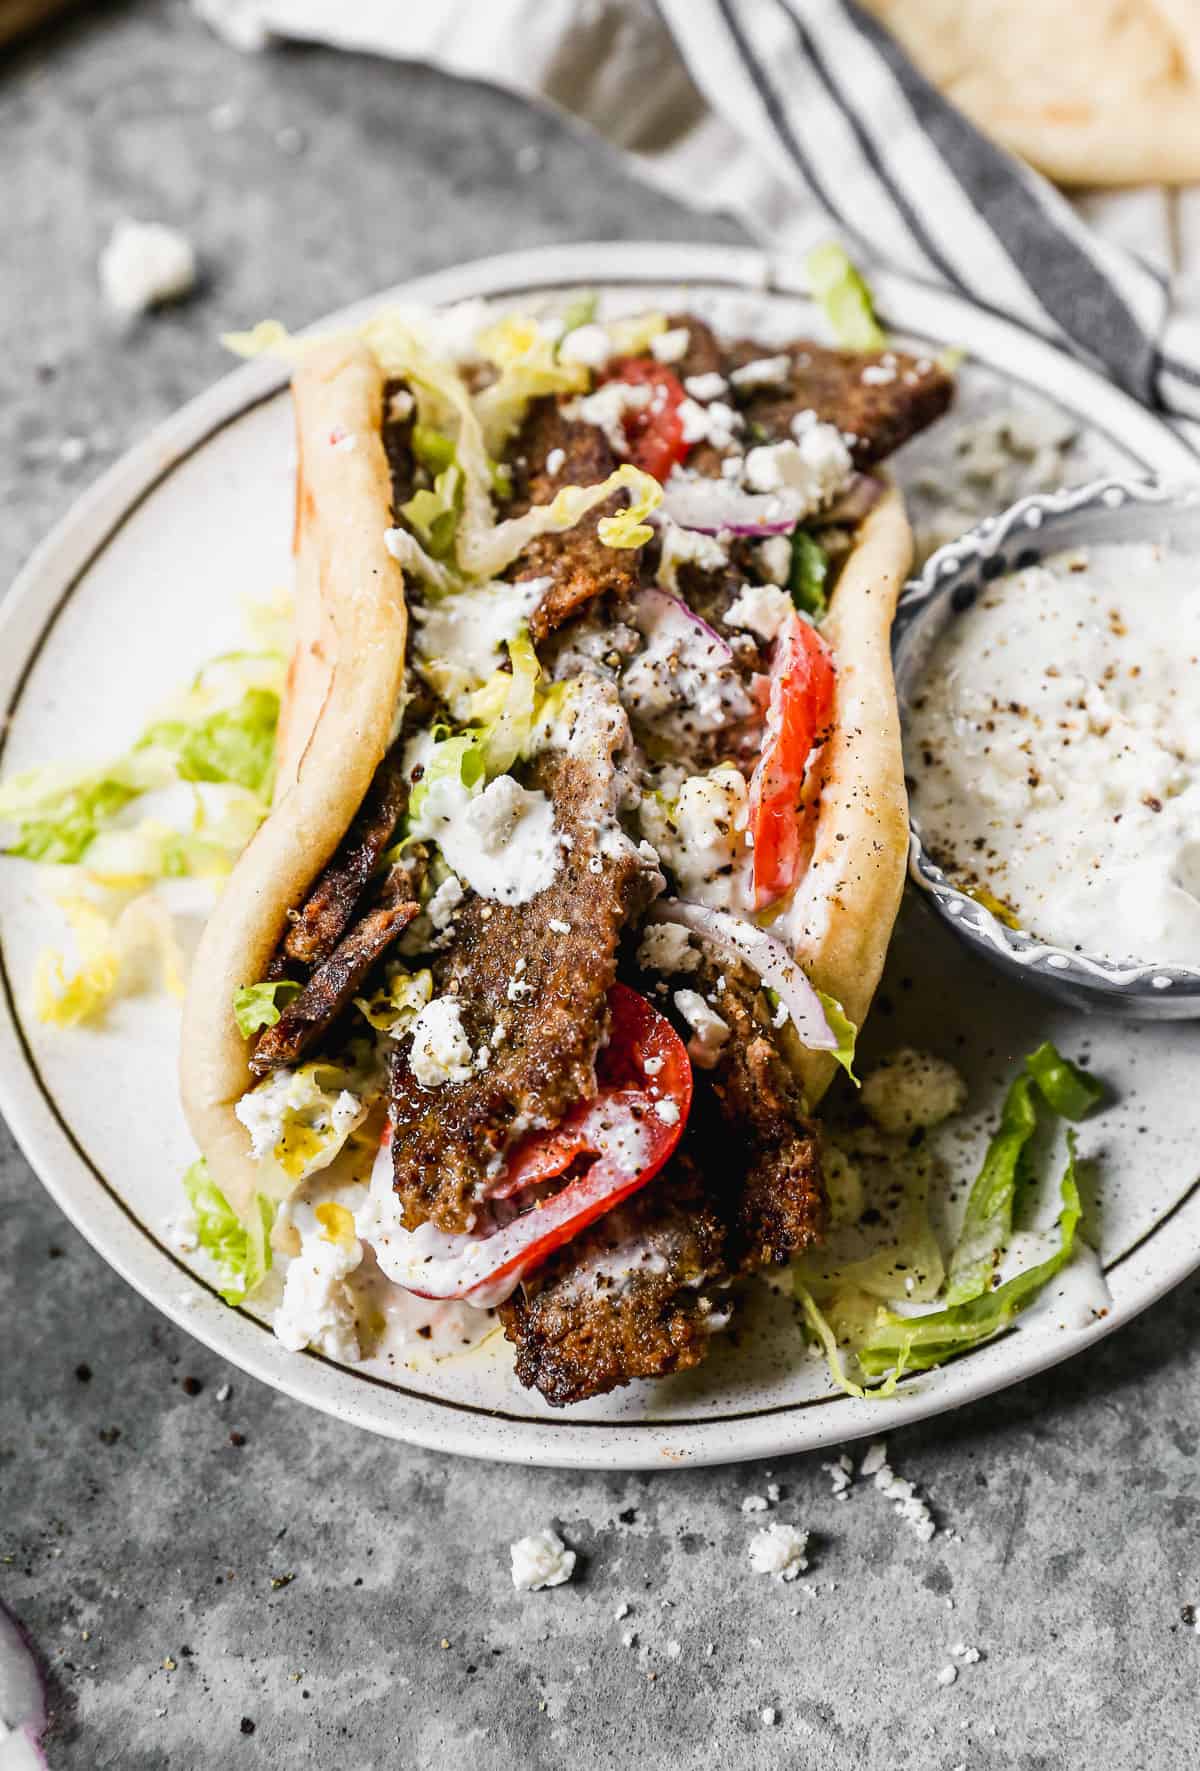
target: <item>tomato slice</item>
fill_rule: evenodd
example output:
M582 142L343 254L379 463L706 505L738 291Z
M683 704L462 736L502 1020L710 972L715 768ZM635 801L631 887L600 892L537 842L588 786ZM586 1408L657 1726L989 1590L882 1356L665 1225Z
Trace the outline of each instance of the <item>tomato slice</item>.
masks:
M756 910L764 909L790 891L801 873L805 809L802 803L806 769L813 747L823 741L833 717L835 672L831 653L811 624L795 615L789 628L777 639L771 667L770 693L763 750L751 778L749 814L754 843L754 893Z
M633 464L662 482L667 478L672 467L686 458L690 446L684 440L684 428L679 409L686 396L681 382L671 370L651 357L630 357L616 360L603 379L650 385L652 391L650 403L641 410L627 412L624 421L627 456Z
M531 1134L509 1160L502 1182L490 1192L491 1199L506 1199L564 1174L583 1158L593 1159L557 1193L536 1203L487 1236L431 1234L429 1225L416 1232L390 1232L388 1271L396 1277L402 1246L411 1234L411 1266L399 1282L419 1296L461 1298L487 1308L507 1297L527 1271L658 1173L676 1148L690 1112L693 1080L686 1048L670 1023L637 992L617 983L610 993L611 1033L597 1066L600 1087L596 1097L575 1107L555 1129ZM390 1165L390 1127L385 1133L381 1155Z

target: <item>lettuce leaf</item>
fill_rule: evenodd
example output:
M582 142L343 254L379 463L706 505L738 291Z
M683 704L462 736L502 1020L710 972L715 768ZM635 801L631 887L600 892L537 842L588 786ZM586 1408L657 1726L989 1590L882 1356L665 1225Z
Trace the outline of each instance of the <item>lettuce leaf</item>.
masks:
M519 426L531 401L545 395L586 392L590 378L585 366L561 362L557 355L557 341L548 337L536 320L511 315L482 332L477 342L480 353L500 370L498 378L475 397L475 406L483 431L485 445L490 455L497 456Z
M1073 1254L1081 1210L1076 1171L1076 1134L1067 1130L1068 1162L1060 1185L1061 1209L1058 1221L1059 1247L1051 1256L995 1288L927 1315L903 1317L887 1312L878 1330L858 1351L860 1366L870 1376L892 1369L895 1376L905 1370L927 1370L981 1343L1007 1325L1066 1264Z
M662 486L650 475L625 462L600 485L563 487L549 504L533 506L525 515L496 524L487 536L478 538L469 561L464 559L461 534L458 552L459 563L483 577L496 578L540 535L568 530L620 489L629 489L633 500L623 511L601 520L597 530L603 544L617 548L636 548L648 541L654 533L644 519L662 503Z
M206 1163L202 1157L185 1172L183 1185L196 1220L198 1241L220 1269L224 1282L218 1289L225 1302L234 1306L241 1304L261 1282L273 1264L270 1237L276 1206L265 1197L257 1193L248 1226L241 1222L209 1175Z
M830 1029L838 1039L837 1048L829 1054L845 1072L855 1087L862 1086L853 1069L857 1033L858 1029L845 1013L840 1002L832 996L818 990L817 994L825 1013Z
M176 777L173 761L167 753L145 753L116 760L91 771L53 765L26 771L0 784L0 825L13 827L16 833L3 852L44 863L67 865L80 863L97 834L109 825L131 802L145 792L168 785Z
M797 527L791 537L791 562L788 587L794 604L800 610L819 620L826 610L828 601L825 587L829 568L828 555L816 540L801 527Z
M386 1033L397 1039L401 1037L432 998L433 990L432 974L427 968L413 974L399 966L380 988L369 998L354 997L354 1004L375 1031Z
M567 336L571 332L595 321L598 308L598 297L594 291L584 291L570 302L562 314L562 337Z
M1036 1128L1037 1118L1030 1078L1021 1075L1011 1084L1002 1109L1000 1126L990 1142L969 1196L962 1225L950 1260L946 1298L951 1306L976 1297L987 1288L1012 1228L1013 1207L1027 1147Z
M876 351L886 347L887 338L876 319L869 287L845 251L836 241L830 241L809 253L806 264L812 297L821 305L838 345L845 349L856 351Z
M139 741L137 749L156 747L174 755L179 779L190 782L230 783L247 789L265 801L269 796L274 764L275 740L280 708L280 695L272 689L250 688L236 705L197 719L165 719L152 724Z
M1025 1066L1050 1108L1064 1118L1077 1121L1084 1117L1104 1099L1104 1086L1095 1078L1061 1055L1049 1041L1025 1058Z
M408 816L410 827L418 827L431 795L441 785L454 782L471 791L483 782L486 772L483 737L476 730L452 735L440 736L431 751L421 778L412 789L409 800Z
M506 773L528 748L538 710L537 691L541 670L528 630L523 629L507 643L511 672L499 670L468 701L468 718L481 724L480 736L486 772L489 778Z
M156 962L164 988L177 999L184 994L183 963L170 914L160 899L144 891L113 916L92 899L81 894L60 898L59 903L74 939L80 962L69 976L64 953L46 948L37 956L33 986L33 1006L39 1021L61 1027L75 1026L98 1017L117 990L135 982L139 959L147 953Z
M233 1010L235 1021L242 1036L248 1039L257 1031L276 1025L280 1018L280 1005L301 992L302 985L294 980L282 980L240 986L234 991Z
M463 472L453 462L437 475L432 489L418 490L400 509L400 513L412 527L418 538L433 558L443 560L451 553L460 511Z

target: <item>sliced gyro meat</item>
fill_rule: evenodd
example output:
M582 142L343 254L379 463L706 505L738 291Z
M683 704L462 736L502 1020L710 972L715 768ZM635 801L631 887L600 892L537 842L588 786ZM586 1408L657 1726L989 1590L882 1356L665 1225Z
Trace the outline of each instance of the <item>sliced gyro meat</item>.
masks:
M407 869L398 866L390 871L377 901L357 920L328 957L318 965L299 994L283 1007L278 1022L261 1033L250 1061L250 1068L260 1077L281 1066L294 1064L311 1045L334 1026L374 964L418 915L421 907L413 891L413 881Z

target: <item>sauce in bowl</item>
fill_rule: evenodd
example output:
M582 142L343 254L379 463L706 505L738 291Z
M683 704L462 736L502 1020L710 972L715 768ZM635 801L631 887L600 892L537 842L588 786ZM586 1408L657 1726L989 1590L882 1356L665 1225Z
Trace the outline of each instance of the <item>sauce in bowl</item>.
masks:
M957 885L1045 943L1112 961L1200 967L1200 567L1186 555L1151 542L1107 543L1063 551L984 586L973 606L952 619L938 640L911 706L905 742L913 817L929 854Z

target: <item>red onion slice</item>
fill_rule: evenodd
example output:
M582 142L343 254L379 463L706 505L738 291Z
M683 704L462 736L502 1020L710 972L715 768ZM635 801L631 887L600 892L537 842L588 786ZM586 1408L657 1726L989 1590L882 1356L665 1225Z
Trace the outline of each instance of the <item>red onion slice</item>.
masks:
M0 1604L0 1771L44 1771L47 1763L39 1743L46 1724L45 1692L38 1666L24 1631L7 1610Z
M685 900L668 899L655 904L644 918L646 924L672 922L699 936L729 958L743 962L756 972L764 985L774 991L785 1008L802 1045L809 1050L837 1050L839 1041L831 1028L819 996L786 947L769 932L734 915Z
M666 637L689 662L716 667L732 662L732 652L729 641L679 597L657 587L647 587L638 592L634 600L635 624L644 637Z
M751 493L728 480L698 476L689 479L674 474L664 486L663 512L681 527L712 535L727 533L742 536L765 536L790 533L806 510L802 496L787 488L768 493Z

